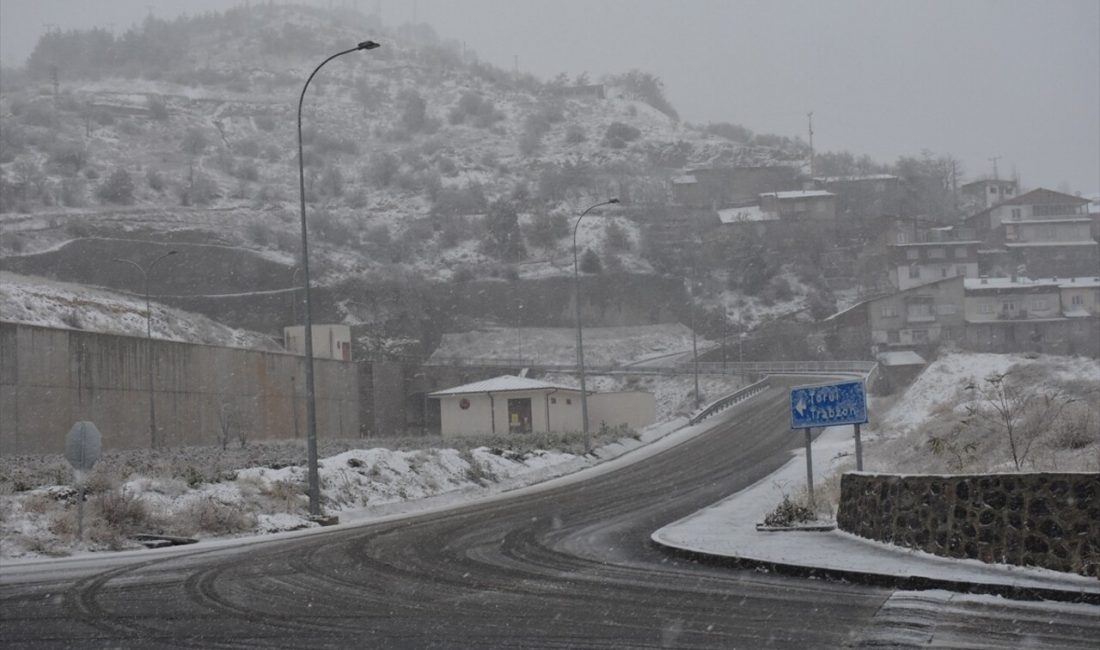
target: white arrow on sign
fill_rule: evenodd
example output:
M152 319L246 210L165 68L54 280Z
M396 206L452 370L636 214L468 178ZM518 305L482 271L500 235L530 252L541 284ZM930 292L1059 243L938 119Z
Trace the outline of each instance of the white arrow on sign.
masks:
M798 401L795 406L795 410L798 412L799 416L804 415L804 411L806 407L805 397L801 394Z

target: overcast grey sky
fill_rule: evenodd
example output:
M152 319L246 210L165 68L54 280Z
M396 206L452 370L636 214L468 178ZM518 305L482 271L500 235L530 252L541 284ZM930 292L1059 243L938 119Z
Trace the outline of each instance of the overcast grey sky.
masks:
M991 174L994 155L1003 178L1016 170L1026 186L1066 187L1089 194L1100 192L1100 0L358 0L320 0L312 4L356 4L366 12L379 7L389 26L416 20L429 23L444 37L463 41L484 60L509 69L515 66L544 78L564 72L571 76L587 71L592 77L637 68L658 74L682 118L690 122L731 121L757 131L806 136L806 112L814 111L815 147L820 150L846 149L885 161L926 149L958 156L970 178ZM6 65L21 64L48 23L69 28L113 25L118 33L151 10L160 18L244 4L244 0L0 0L0 56Z

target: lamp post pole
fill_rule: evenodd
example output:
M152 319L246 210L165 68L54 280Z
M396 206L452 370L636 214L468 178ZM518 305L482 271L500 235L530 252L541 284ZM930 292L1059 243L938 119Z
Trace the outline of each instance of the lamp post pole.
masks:
M580 382L582 414L582 428L584 439L586 456L591 450L591 443L588 422L588 414L585 370L584 366L581 309L581 287L579 277L579 270L577 246L577 233L580 222L594 208L606 205L619 203L619 199L613 198L606 201L595 204L584 210L577 218L573 231L573 247L576 331L577 364L580 377Z
M321 515L318 468L313 344L312 343L312 322L305 193L302 127L302 108L305 94L311 80L323 66L333 59L352 52L377 48L380 44L367 40L360 43L355 47L344 50L330 56L320 63L307 78L300 95L297 113L297 133L300 199L301 243L301 266L303 282L304 304L305 373L306 377L308 494L309 498L309 515L318 519Z
M156 258L149 264L148 269L129 259L113 258L115 262L130 264L142 274L143 279L147 326L147 349L146 353L147 369L147 384L149 407L150 447L156 449L158 445L155 409L155 387L153 367L153 349L151 339L151 323L150 276L156 264L167 257L178 254L176 250L170 250Z

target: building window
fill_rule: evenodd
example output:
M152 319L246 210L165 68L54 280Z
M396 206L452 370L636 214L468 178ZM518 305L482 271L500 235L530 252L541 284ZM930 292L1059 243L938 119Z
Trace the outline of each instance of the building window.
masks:
M928 255L929 259L943 259L945 256L945 250L942 248L936 247L930 249Z
M1046 299L1039 298L1033 301L1032 304L1032 310L1038 311L1042 311L1047 309L1047 303Z
M1016 306L1015 302L1011 301L1007 301L1002 303L1002 312L1012 312L1016 311Z
M967 249L964 247L956 247L954 250L954 258L965 258L967 255Z
M572 403L571 399L569 398L566 399L566 404L569 405L573 404Z
M955 276L967 277L967 268L965 264L960 264L955 266Z
M557 404L557 402L556 397L551 397L550 399L550 403L553 404Z
M941 267L941 278L947 278L948 276L948 267L944 266L945 267Z
M897 309L895 305L882 305L880 315L885 318L896 317L897 315Z
M1020 220L1022 217L1022 212L1021 208L1011 208L1011 218L1014 220Z
M908 275L909 279L914 280L920 278L920 270L919 266L914 264L909 266L908 271Z
M911 331L913 343L924 343L928 342L928 331L923 329L916 329Z
M1071 298L1071 304L1075 306L1080 306L1084 304L1083 295L1073 295Z
M992 194L996 194L997 192L996 188L992 186L989 189L990 193Z
M982 302L978 304L978 312L985 314L990 314L994 312L993 304L989 302Z
M912 260L919 259L920 254L918 250L914 249L911 249L906 252L906 258Z
M952 315L956 313L956 305L951 303L943 303L936 306L936 312L941 315Z
M1004 194L1009 195L1013 194L1013 188L1011 187L1007 187L1005 188L1004 189Z
M898 331L894 330L887 331L887 339L888 343L895 344L900 343L900 335Z

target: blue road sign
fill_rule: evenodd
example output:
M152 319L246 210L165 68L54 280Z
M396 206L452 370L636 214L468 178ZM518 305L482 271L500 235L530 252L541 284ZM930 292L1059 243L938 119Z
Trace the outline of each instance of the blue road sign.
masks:
M791 415L791 428L823 427L850 424L860 424L868 422L864 386L862 381L856 380L836 384L794 387L790 391Z

